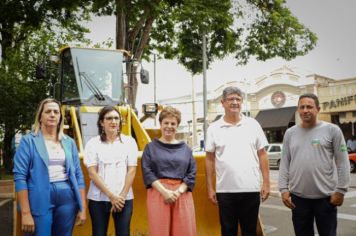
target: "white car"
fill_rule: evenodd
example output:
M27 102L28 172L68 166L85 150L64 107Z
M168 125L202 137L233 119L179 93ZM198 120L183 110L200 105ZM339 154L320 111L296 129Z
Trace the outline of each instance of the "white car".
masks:
M282 154L282 143L271 143L265 147L266 150L268 155L269 161L269 166L272 167L280 169L279 168L280 162Z

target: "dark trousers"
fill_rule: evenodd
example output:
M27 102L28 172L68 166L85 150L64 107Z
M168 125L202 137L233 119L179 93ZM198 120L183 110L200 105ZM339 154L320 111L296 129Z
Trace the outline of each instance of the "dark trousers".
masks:
M260 192L246 192L242 193L217 193L217 197L219 209L220 222L221 226L221 236L236 236L238 231L238 224L240 223L241 230L242 236L257 236L256 231L257 222L260 202Z
M111 212L110 212L112 204L110 202L102 201L97 201L89 200L89 211L91 218L92 224L92 228L93 236L106 236ZM113 218L115 227L115 236L130 236L130 226L131 218L133 210L133 200L126 200L125 205L121 212L112 213Z
M292 194L291 199L296 207L292 211L292 218L295 232L296 236L314 236L314 219L320 236L336 236L337 220L337 207L331 204L330 203L330 197L326 198L318 199L308 199L302 198Z

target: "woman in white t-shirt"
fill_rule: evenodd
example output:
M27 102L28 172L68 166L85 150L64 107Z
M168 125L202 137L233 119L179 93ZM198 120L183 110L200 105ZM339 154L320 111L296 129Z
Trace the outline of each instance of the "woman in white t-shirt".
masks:
M100 111L97 124L98 126L99 135L89 140L85 148L85 153L84 162L87 167L91 181L88 193L89 205L89 212L91 217L92 227L92 235L99 236L106 236L110 215L112 214L114 221L116 236L130 234L130 224L133 207L133 193L131 187L135 176L137 163L138 150L135 140L131 137L121 134L122 123L121 116L118 110L111 106L106 106Z

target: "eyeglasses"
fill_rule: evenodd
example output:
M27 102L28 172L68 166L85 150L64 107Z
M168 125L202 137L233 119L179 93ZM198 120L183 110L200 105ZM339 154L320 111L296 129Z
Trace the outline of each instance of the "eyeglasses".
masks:
M243 102L242 101L242 99L237 97L228 97L230 98L226 98L225 101L231 102L235 101L239 103Z
M103 118L108 121L114 121L112 120L119 121L120 119L120 117L118 116L110 116Z

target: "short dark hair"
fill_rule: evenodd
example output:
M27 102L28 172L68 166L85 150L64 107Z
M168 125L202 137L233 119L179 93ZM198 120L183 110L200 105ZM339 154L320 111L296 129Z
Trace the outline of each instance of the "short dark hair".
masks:
M244 95L242 91L238 88L234 86L230 86L226 87L223 91L222 98L224 100L226 99L228 95L232 94L236 94L241 97L243 98L243 94Z
M299 105L299 101L304 98L308 98L313 99L316 106L317 107L319 107L319 100L317 96L315 94L311 93L304 93L306 94L302 94L299 98L298 103Z
M102 142L106 142L107 141L107 137L101 124L101 122L103 122L105 116L108 112L115 111L118 113L119 117L119 125L118 136L120 141L122 142L121 138L122 122L122 118L120 113L119 110L112 106L105 106L99 111L99 115L97 123L99 135Z

